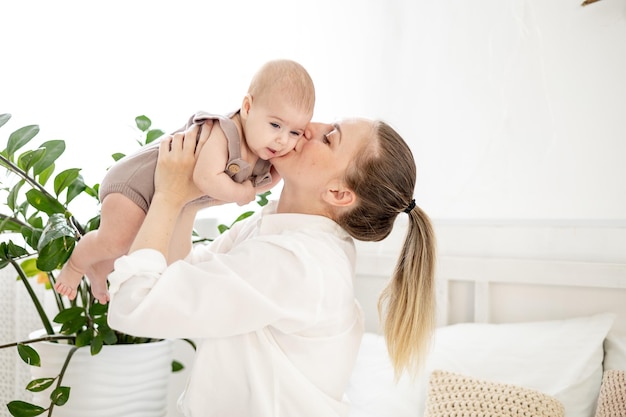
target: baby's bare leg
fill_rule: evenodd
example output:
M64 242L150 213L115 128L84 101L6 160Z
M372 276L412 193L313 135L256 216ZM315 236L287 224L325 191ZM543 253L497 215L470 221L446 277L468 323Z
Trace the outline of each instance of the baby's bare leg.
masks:
M101 304L107 303L110 299L107 284L107 277L113 270L115 259L107 259L109 260L102 261L88 268L86 274L89 279L91 287L91 291L95 298L98 299Z
M119 257L127 253L145 216L144 211L122 194L114 193L104 199L101 209L101 221L99 229L87 233L77 243L69 260L62 269L55 285L55 290L71 299L76 298L76 290L84 274L91 269L96 275L89 277L92 287L92 293L102 303L106 303L108 299L108 293L106 283L106 274L99 273L95 268L97 264L107 261L112 262Z

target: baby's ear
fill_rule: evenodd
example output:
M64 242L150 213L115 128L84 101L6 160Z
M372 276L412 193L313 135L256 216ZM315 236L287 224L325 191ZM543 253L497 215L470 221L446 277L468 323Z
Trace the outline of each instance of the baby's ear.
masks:
M241 112L242 116L247 117L248 114L250 110L252 103L252 97L250 94L246 94L246 95L243 99L241 107Z

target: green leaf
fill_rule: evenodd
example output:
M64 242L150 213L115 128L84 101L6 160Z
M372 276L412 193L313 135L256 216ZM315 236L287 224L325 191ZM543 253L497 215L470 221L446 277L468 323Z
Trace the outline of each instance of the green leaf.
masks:
M15 417L32 417L40 415L47 410L39 406L22 401L12 401L7 404L7 407L11 415Z
M75 245L75 240L68 238L60 238L53 241L41 249L39 251L39 255L37 259L37 267L43 271L50 272L60 268L69 258Z
M248 211L243 213L239 216L237 218L233 223L233 225L238 222L243 220L249 217L254 214L254 211ZM231 226L232 228L232 225Z
M7 246L8 250L8 254L13 258L17 258L25 256L28 252L22 246L16 245L13 241L9 241Z
M126 156L122 153L115 153L111 155L113 156L112 157L116 162Z
M38 379L32 380L26 387L27 390L33 392L40 392L50 387L55 380L57 378L40 378Z
M39 254L37 261L37 266L40 270L48 272L56 269L63 265L70 256L76 242L75 233L74 229L70 226L62 214L57 213L50 216L48 223L44 229L38 242L37 247Z
M56 323L62 324L72 320L78 319L79 317L83 316L85 311L83 307L71 307L65 309L61 311L54 317L53 321Z
M86 194L91 196L99 200L99 184L97 184L92 187L86 186L85 190L84 191Z
M93 323L94 323L100 332L104 331L105 328L108 328L107 318L107 314L103 315L92 316Z
M10 210L15 211L16 203L17 205L17 199L19 195L19 192L22 187L25 183L25 180L21 180L11 189L7 198L7 204Z
M18 157L18 164L17 162L18 167L22 169L23 171L27 172L39 161L44 157L45 153L45 149L38 149L34 150L25 152Z
M50 396L51 402L57 406L63 406L69 400L70 394L70 387L62 386L53 390Z
M71 185L79 176L80 169L76 168L71 168L66 170L65 170L60 173L55 177L54 184L54 189L57 196L60 195L63 190Z
M27 345L19 343L17 346L18 353L20 357L26 364L39 367L41 363L39 354L37 353L35 349Z
M39 173L39 182L41 185L45 185L53 173L55 169L55 164L51 164L51 165Z
M25 126L15 131L10 135L7 146L7 153L9 160L13 160L14 153L27 144L34 137L39 133L39 125L28 125L30 126Z
M11 114L6 113L4 114L0 114L0 127L1 127L8 122L9 119L10 121L11 115Z
M76 335L75 344L76 346L81 347L86 346L90 344L93 337L93 329L89 328L83 332L79 332L77 336Z
M76 334L86 326L87 326L87 317L79 317L79 318L72 320L65 321L61 327L60 332L65 335L71 335Z
M103 346L103 342L104 340L102 335L101 334L97 334L92 340L90 348L90 352L92 356L97 355L101 350Z
M147 116L143 115L135 117L135 121L137 128L143 132L147 131L150 127L152 122L151 121Z
M165 132L159 129L152 129L154 130L149 130L146 135L146 139L145 144L147 144L151 143L165 134Z
M42 233L39 244L38 250L42 250L45 246L58 239L65 238L75 240L75 231L68 223L64 215L59 213L50 215L48 222Z
M49 215L56 213L64 213L65 209L61 203L56 200L49 197L40 191L36 189L30 189L26 194L27 201L36 209L44 212Z
M87 222L86 229L88 231L95 230L99 228L100 222L100 215L97 215L97 216L91 219Z
M271 191L267 191L265 192L256 196L258 197L257 204L262 207L263 207L268 204L269 201L267 197L271 194Z
M87 187L84 182L82 176L79 175L70 185L67 192L67 198L65 203L66 205L88 188Z
M35 164L34 169L34 174L38 175L45 170L54 165L54 163L58 158L65 150L65 142L62 140L52 140L44 142L44 143L39 147L45 149L45 154L43 158Z
M112 345L117 343L117 336L115 332L111 329L107 327L105 328L99 329L102 336L103 342L107 345Z
M93 303L89 308L89 314L92 316L97 316L106 314L108 310L108 304Z
M184 365L180 362L175 360L173 360L171 364L172 371L173 373L178 372L184 369Z
M34 228L38 229L43 230L44 226L42 217L38 214L35 214L28 219L28 223Z
M31 258L22 262L20 265L23 271L27 277L32 277L43 271L41 271L36 267L36 258Z
M32 248L36 248L41 235L41 229L32 229L27 227L23 227L20 232L25 239L28 245Z
M5 218L0 221L0 231L5 232L21 232L22 226L13 220L9 218Z

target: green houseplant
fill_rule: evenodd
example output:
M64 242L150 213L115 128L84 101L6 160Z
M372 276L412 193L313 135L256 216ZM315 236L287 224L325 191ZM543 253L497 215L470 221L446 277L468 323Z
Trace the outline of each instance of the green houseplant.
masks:
M0 230L4 235L9 234L11 238L0 241L0 268L12 266L26 289L40 318L45 333L40 337L25 341L6 344L0 347L16 347L22 360L31 366L39 366L41 362L38 352L29 344L40 341L64 341L74 346L68 352L65 362L59 374L32 380L25 389L38 393L51 387L50 404L47 408L21 401L12 401L7 404L8 411L15 417L35 416L47 412L51 416L55 406L61 406L69 401L71 388L62 383L68 364L78 348L88 348L93 356L101 352L103 345L147 343L155 340L135 337L114 331L107 324L107 306L94 302L87 279L80 283L77 299L70 301L53 292L58 313L51 321L33 289L32 278L37 277L50 285L54 283L55 274L68 259L77 240L85 233L98 227L100 221L98 212L84 224L77 220L69 210L70 203L81 194L98 200L98 185L88 186L83 180L79 168L72 168L56 173L56 161L65 152L65 142L61 140L46 141L33 149L22 150L39 132L39 126L31 125L20 128L9 135L5 148L0 153L0 164L5 171L1 179L1 191L6 194L4 209L0 216ZM143 135L140 145L147 144L163 134L159 129L150 129L151 122L145 115L136 118L136 125ZM3 113L0 117L0 127L6 124L12 116ZM182 365L175 362L172 370L181 370ZM122 158L123 154L114 154L114 159Z
M49 140L32 149L21 150L40 132L37 124L21 128L11 133L5 147L0 153L0 192L6 194L6 202L0 215L0 232L11 237L0 242L0 269L10 266L17 272L17 277L24 285L40 318L45 334L38 338L0 345L0 348L16 347L21 359L29 365L38 366L41 360L38 353L30 344L41 341L63 342L72 344L59 375L35 379L25 388L33 393L51 390L49 407L45 407L22 401L12 401L7 404L10 414L16 417L36 416L47 412L51 416L54 408L66 404L70 398L71 387L63 385L63 377L68 365L77 349L88 347L92 355L97 355L105 345L150 343L156 340L136 337L115 331L107 325L107 306L95 302L91 293L88 280L82 280L75 300L69 301L53 291L58 314L50 320L33 288L34 277L43 278L49 287L54 284L56 274L68 259L76 243L84 233L98 228L100 218L97 212L83 224L69 210L70 203L80 195L95 199L98 205L98 184L90 186L85 183L80 173L80 168L70 168L57 173L55 163L65 150L65 142L61 140ZM142 137L138 141L141 146L148 144L162 135L163 131L151 128L151 120L145 116L138 116L134 121ZM11 119L11 114L0 114L0 128ZM268 192L259 196L258 204L262 206L267 203ZM254 211L246 211L235 219L235 223L251 215ZM173 360L172 371L181 370L183 365ZM220 233L231 227L222 224L217 227ZM125 155L119 153L112 155L115 161ZM195 242L203 241L196 235ZM194 347L192 340L186 340Z

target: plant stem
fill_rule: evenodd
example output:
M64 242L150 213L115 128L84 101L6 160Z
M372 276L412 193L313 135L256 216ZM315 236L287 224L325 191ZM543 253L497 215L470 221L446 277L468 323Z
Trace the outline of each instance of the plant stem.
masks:
M19 345L24 345L29 344L46 341L55 342L61 340L74 340L75 336L62 335L58 334L54 334L50 335L44 336L38 338L30 339L18 342L9 343L9 344L0 345L0 349L15 347Z
M31 177L24 171L10 161L2 155L0 155L0 160L4 166L6 166L10 171L14 173L27 182L33 187L39 190L47 196L53 199L55 199L45 188Z
M62 368L58 376L57 384L56 386L57 390L60 387L66 370L72 357L80 347L74 346L69 351ZM52 412L55 404L51 402L50 406L48 410L48 416L52 416ZM69 397L68 395L68 399L69 401Z
M16 218L12 216L9 216L4 214L0 214L0 219L3 221L0 223L6 223L4 222L12 223L20 227L20 228L25 227L32 229L32 226L23 222ZM13 232L11 231L10 233L18 233L17 231Z
M9 261L15 269L20 277L21 281L23 282L30 297L39 315L46 332L50 335L55 334L51 324L49 319L42 306L40 301L37 296L33 290L27 277L21 268L14 259L10 258Z
M57 305L58 311L62 311L66 308L65 307L63 300L61 296L57 291L53 291L54 297ZM47 272L49 282L53 288L56 282L56 278L52 272Z

